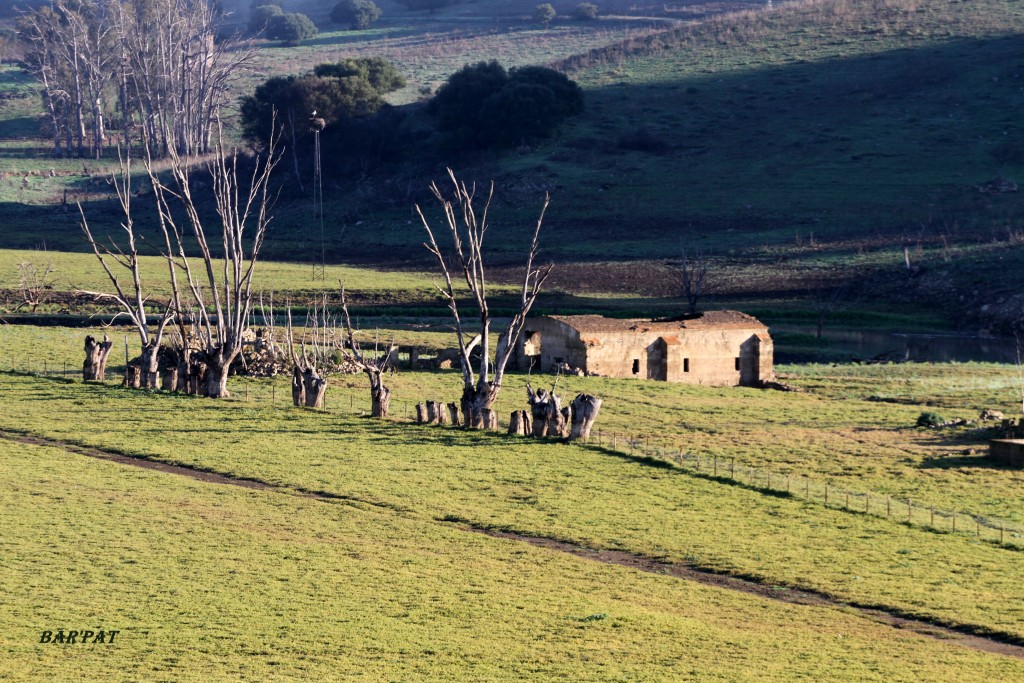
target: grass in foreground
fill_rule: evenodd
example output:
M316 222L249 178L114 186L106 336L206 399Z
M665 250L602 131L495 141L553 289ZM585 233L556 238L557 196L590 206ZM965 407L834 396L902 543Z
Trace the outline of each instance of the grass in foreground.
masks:
M0 525L5 571L0 574L0 676L12 680L321 680L498 681L571 679L581 681L721 680L976 681L1008 680L1024 676L1021 661L971 651L904 632L835 609L797 607L570 557L522 544L483 537L408 515L204 483L77 456L57 449L0 442ZM41 630L101 628L120 630L114 646L39 645Z
M598 548L615 548L757 578L773 585L810 587L858 604L877 605L926 618L1024 638L1024 596L1019 553L968 537L942 534L712 482L595 449L388 422L377 423L353 416L158 395L5 375L0 378L3 406L1 427L236 475L371 501L400 510L415 520L458 518L480 525L569 540Z

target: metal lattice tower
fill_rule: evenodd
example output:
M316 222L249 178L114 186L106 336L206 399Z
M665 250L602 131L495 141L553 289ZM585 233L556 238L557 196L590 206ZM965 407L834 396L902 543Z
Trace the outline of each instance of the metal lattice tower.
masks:
M313 184L314 224L319 226L320 236L319 250L314 259L313 274L313 280L323 282L326 278L325 271L326 253L324 219L321 164L320 133L323 127L323 119L317 118L315 110L311 117L311 124L314 136L314 153L315 159Z

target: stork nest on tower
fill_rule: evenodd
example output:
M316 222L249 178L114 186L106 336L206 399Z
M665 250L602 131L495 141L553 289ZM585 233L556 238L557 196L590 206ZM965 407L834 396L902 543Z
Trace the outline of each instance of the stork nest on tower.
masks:
M310 130L315 133L321 132L326 126L326 121L322 118L317 116L315 111L309 120L310 126Z

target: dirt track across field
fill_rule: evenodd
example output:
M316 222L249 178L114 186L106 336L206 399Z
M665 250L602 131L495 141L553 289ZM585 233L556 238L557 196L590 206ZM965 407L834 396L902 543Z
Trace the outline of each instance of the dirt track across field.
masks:
M741 577L720 574L691 565L665 562L625 551L588 548L574 543L516 532L483 528L464 521L452 523L458 528L496 538L520 542L590 560L678 578L724 589L732 590L786 603L852 610L865 618L919 634L981 651L1024 659L1024 646L1015 642L1009 637L1003 638L972 633L970 627L956 628L931 623L925 620L901 615L881 608L860 606L822 593L797 588L774 586ZM345 502L399 510L388 504L338 494L285 487L256 479L239 477L117 453L24 433L0 429L0 438L21 443L59 448L68 452L122 464L186 477L199 481L300 496L333 503Z

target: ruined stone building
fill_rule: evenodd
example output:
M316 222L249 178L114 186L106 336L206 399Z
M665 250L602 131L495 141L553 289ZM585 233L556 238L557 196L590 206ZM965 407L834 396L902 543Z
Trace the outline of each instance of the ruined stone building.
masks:
M767 327L751 316L736 311L710 311L691 318L666 321L612 319L594 315L537 317L527 320L517 348L516 363L521 370L553 371L562 363L591 375L659 380L716 386L753 386L773 378L773 345Z

